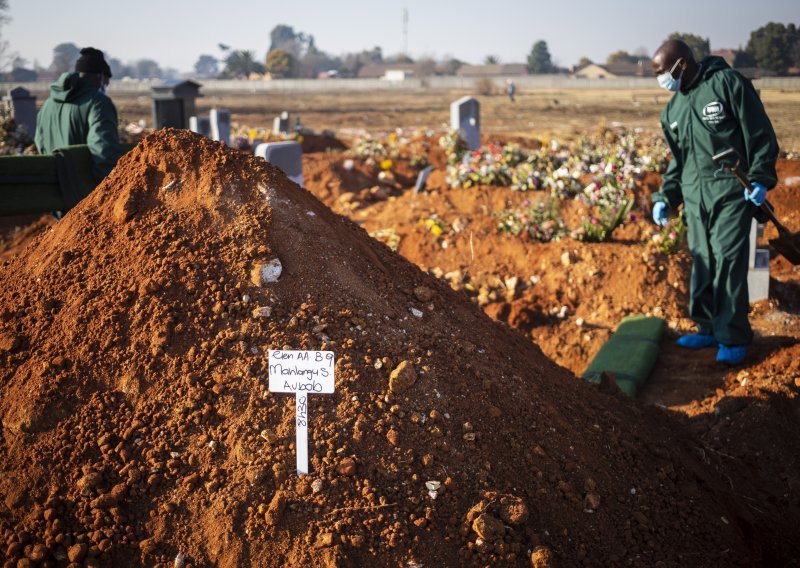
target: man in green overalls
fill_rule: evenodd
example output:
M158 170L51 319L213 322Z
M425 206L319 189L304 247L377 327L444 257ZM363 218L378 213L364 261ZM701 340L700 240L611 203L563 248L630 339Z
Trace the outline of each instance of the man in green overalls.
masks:
M729 67L722 58L710 56L697 63L688 44L678 40L669 40L657 49L651 64L661 86L675 93L661 114L661 125L673 157L664 176L661 190L653 196L653 220L661 226L667 225L669 213L683 203L692 260L691 293L689 314L698 326L698 332L680 337L677 344L690 350L718 346L717 361L736 365L744 360L753 335L748 319L749 304L747 283L750 227L753 216L766 198L766 192L776 184L777 143L773 128L761 102L751 83ZM742 167L753 187L752 191L744 190L731 172L719 170L711 156L732 147L742 156Z
M81 50L73 72L63 73L51 87L51 94L39 111L35 139L36 146L43 155L68 145L87 144L93 160L93 174L98 183L112 170L122 153L119 139L117 114L113 101L104 93L112 74L102 51L89 47Z

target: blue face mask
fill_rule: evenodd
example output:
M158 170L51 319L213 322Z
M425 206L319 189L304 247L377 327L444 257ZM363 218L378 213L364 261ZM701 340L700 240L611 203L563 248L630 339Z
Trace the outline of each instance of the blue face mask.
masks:
M680 90L683 72L682 68L680 75L677 79L672 75L682 59L678 59L670 70L663 73L657 76L657 80L660 86L670 92L676 92Z

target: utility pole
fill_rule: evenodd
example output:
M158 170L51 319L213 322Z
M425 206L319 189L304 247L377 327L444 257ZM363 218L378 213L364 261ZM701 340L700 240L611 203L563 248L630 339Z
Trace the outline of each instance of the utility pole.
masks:
M408 21L409 17L407 8L404 8L403 13L403 54L408 56Z

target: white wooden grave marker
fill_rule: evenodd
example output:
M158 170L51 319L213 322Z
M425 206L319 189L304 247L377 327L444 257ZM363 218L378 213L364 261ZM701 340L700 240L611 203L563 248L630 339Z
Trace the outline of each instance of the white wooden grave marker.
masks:
M296 429L296 452L297 474L308 473L308 394L331 394L335 391L334 368L334 353L329 351L273 350L269 350L269 391L275 393L294 393L296 397L296 415L295 419Z

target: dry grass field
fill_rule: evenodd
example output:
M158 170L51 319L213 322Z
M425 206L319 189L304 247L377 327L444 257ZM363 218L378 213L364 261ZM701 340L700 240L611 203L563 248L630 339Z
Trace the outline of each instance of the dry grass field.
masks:
M617 122L633 128L657 129L660 112L669 97L663 90L655 89L643 91L578 89L519 91L514 104L501 92L487 96L467 91L439 91L433 90L409 91L299 93L278 93L243 95L223 95L209 94L198 100L198 111L204 112L213 107L231 108L234 122L251 127L269 127L274 116L284 110L300 115L303 124L317 130L329 129L333 130L362 129L374 132L399 128L439 129L449 122L449 103L464 95L477 96L481 103L481 119L484 132L536 136L577 132L599 125ZM800 91L763 90L761 95L778 134L780 145L784 150L800 151ZM114 96L122 121L144 119L150 124L150 97Z

